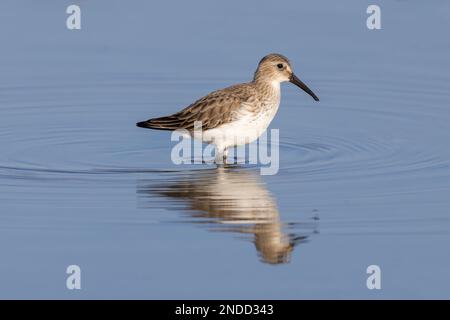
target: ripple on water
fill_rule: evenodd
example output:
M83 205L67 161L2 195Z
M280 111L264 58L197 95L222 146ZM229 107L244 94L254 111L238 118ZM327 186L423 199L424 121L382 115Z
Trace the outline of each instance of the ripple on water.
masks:
M167 144L160 140L140 140L141 144L134 143L136 137L149 134L133 134L134 122L130 121L127 126L112 116L110 127L104 124L105 115L114 103L119 117L127 112L119 110L122 105L114 96L107 102L102 94L128 89L142 94L147 88L159 84L155 79L142 79L151 82L122 83L113 81L87 84L54 85L45 83L38 86L2 87L2 117L7 126L1 126L0 139L7 142L7 147L0 157L0 166L4 169L57 171L67 173L98 173L110 171L128 173L153 168L164 168L169 160ZM439 155L439 149L419 147L406 140L397 140L372 132L360 132L351 135L345 129L336 131L333 136L323 134L319 124L314 128L298 129L295 135L291 134L281 140L282 171L301 175L303 179L344 179L357 176L364 177L408 173L414 171L448 167L448 159ZM365 113L364 122L381 115L395 119L420 121L422 116L404 108L391 108L392 104L420 104L420 98L432 96L436 99L449 97L444 84L438 85L422 81L419 86L411 76L401 85L393 80L371 81L349 76L345 79L324 79L319 81L320 89L337 100L347 97L357 98L358 103L351 106L349 102L332 108L339 110L340 116L352 116L354 112ZM441 108L440 104L434 104L433 108L421 108L438 119L445 114L435 112L435 108ZM66 97L76 93L83 98L67 101ZM150 148L153 156L147 161L141 160ZM376 99L378 108L373 108L373 99ZM21 126L16 126L17 118L21 119ZM24 127L33 128L28 132ZM74 121L66 120L73 116ZM178 83L170 83L176 87Z
M450 190L450 157L447 145L448 134L446 130L449 116L442 101L448 101L448 93L443 87L421 82L421 87L411 79L401 85L393 81L375 83L362 79L330 79L317 81L324 94L320 107L316 112L322 112L294 130L282 130L280 146L280 171L268 187L286 184L299 185L313 182L326 189L327 185L361 180L388 190L392 181L400 182L415 179L422 182L414 185L414 192L444 190ZM34 87L0 88L2 95L0 138L2 149L0 156L0 175L4 186L11 180L53 179L108 180L134 182L137 176L145 175L153 178L178 181L183 170L206 169L211 167L200 165L186 168L172 165L170 161L170 149L173 144L168 133L142 131L133 125L141 117L156 113L164 113L165 109L149 111L149 105L157 105L164 108L173 103L164 102L168 93L164 83L149 79L135 84L105 83L101 85L45 85ZM358 224L358 220L342 217L338 222L329 221L324 223L324 229L348 230ZM337 126L334 119L353 119L355 125ZM241 166L237 170L255 172L254 166ZM182 89L185 83L171 83L172 90ZM288 96L285 112L292 112ZM371 224L372 220L364 218L362 223ZM295 219L282 222L295 224ZM423 123L430 123L427 131ZM67 100L67 96L79 98ZM147 97L148 101L135 97ZM385 225L396 226L388 221ZM380 191L373 196L382 196ZM321 202L314 204L320 208Z
M309 142L301 145L292 138L287 138L281 143L280 152L286 161L281 161L281 173L292 177L296 177L302 180L323 180L332 181L337 180L377 178L414 173L425 175L430 172L441 169L445 173L450 167L450 160L442 157L437 153L430 153L430 150L425 150L421 148L416 148L392 141L383 141L367 137L355 137L349 139L318 135L310 135L303 133L302 140Z

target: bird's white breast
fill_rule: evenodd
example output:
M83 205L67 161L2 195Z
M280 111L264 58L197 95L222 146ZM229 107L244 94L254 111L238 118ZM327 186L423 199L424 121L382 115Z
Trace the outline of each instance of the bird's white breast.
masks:
M275 100L264 102L257 112L248 111L248 110L243 111L235 121L225 124L221 126L204 132L203 137L203 141L207 142L211 142L219 146L226 148L232 146L237 146L250 143L258 138L266 130L273 119L279 107L279 99L273 99Z

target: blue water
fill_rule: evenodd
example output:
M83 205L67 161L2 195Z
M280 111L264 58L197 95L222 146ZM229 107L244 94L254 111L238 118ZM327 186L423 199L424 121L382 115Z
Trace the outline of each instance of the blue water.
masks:
M366 29L368 1L252 1L151 3L147 1L78 1L82 11L82 30L67 30L65 9L72 1L48 1L1 1L0 8L1 65L0 69L0 298L294 298L450 298L450 147L450 41L446 34L450 27L450 4L446 1L377 1L382 11L382 30ZM171 143L169 133L135 128L136 121L175 112L208 92L238 82L249 81L260 58L270 52L279 52L291 58L295 71L322 100L318 103L291 84L283 85L281 108L270 127L280 129L280 171L274 176L261 176L258 167L245 165L216 169L211 166L176 166L170 161ZM82 271L82 290L66 289L67 265L78 264ZM382 270L381 290L366 289L366 267L375 264Z

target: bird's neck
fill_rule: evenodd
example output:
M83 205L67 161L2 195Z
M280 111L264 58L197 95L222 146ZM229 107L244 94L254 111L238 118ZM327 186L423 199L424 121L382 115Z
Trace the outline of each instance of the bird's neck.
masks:
M274 99L280 99L280 82L278 81L272 81L269 79L255 79L253 82L258 91L263 98L271 100Z

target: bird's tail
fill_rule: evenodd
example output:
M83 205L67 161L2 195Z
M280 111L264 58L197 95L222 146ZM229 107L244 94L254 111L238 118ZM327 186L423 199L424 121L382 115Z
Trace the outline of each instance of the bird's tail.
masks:
M151 129L162 130L175 130L179 128L182 121L172 114L171 116L150 119L146 121L139 122L136 124L138 127Z

